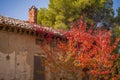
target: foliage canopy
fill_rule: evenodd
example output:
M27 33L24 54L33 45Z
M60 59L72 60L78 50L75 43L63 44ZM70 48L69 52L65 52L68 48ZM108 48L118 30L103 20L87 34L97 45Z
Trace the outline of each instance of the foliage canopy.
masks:
M79 78L80 80L80 73L84 73L85 75L81 77L85 78L86 75L88 75L92 74L92 79L97 80L97 79L101 79L103 78L107 80L118 77L116 75L115 69L116 71L116 62L118 58L118 54L115 54L114 51L116 47L119 40L120 39L116 39L115 42L111 42L112 38L111 32L107 30L98 29L94 30L90 29L86 30L87 25L82 20L76 25L78 26L74 26L68 31L67 31L64 33L65 39L64 41L58 40L57 42L57 46L55 46L52 50L52 52L49 48L42 46L44 45L48 42L45 41L40 47L45 51L45 56L47 53L47 65L51 64L53 66L49 66L53 68L54 68L55 72L56 70L58 74L62 73L63 75L62 77L69 73L69 74L73 75L75 73L74 78ZM68 80L69 80L68 78L70 77L67 77ZM87 80L89 80L88 78Z
M40 8L38 12L38 23L44 26L50 26L48 27L52 26L53 28L60 29L66 29L70 28L70 23L71 23L79 19L82 14L83 16L87 18L85 19L89 22L87 23L93 22L93 20L97 21L102 20L107 21L113 18L113 8L112 10L113 1L111 0L50 0L48 7L49 8Z

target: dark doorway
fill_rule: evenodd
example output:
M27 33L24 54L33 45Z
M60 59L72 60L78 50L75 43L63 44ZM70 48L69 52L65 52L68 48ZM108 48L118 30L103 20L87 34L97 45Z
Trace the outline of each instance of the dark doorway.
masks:
M45 72L44 74L45 70L45 65L44 67L42 60L43 62L43 58L39 56L34 56L34 80L45 80Z

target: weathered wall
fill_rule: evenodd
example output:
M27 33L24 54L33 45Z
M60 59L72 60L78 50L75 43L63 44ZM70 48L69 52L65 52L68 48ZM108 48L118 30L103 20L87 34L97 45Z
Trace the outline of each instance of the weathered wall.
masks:
M36 37L34 36L23 34L14 33L2 31L0 31L0 80L33 80L34 66L34 59L33 59L35 54L39 54L44 52L40 49L39 45L36 45L35 39ZM50 76L49 74L50 73L46 74L46 80L49 80Z
M5 54L1 52L0 53L0 80L30 80L30 66L27 64L26 59L27 59L26 52L20 52L20 54L16 55L15 52L11 53Z

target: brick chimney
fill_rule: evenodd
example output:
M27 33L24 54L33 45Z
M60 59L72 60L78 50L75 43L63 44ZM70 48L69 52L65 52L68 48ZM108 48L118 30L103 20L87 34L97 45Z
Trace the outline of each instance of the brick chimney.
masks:
M33 5L29 10L29 15L28 20L29 18L29 23L36 23L37 25L37 8Z

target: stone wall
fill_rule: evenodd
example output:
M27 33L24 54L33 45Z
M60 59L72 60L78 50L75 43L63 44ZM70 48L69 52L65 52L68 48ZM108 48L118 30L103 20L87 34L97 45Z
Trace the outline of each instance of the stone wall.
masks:
M34 70L34 55L39 54L39 55L43 53L44 52L40 49L39 45L37 45L35 41L36 37L34 36L24 34L12 33L13 32L0 31L0 80L33 80ZM46 78L46 80L50 80L50 74L49 72L45 74Z
M10 53L6 54L5 54L1 52L0 53L0 80L30 80L30 67L27 63L26 61L27 57L26 54L28 53L24 52L20 52L20 53L16 55L15 52Z

